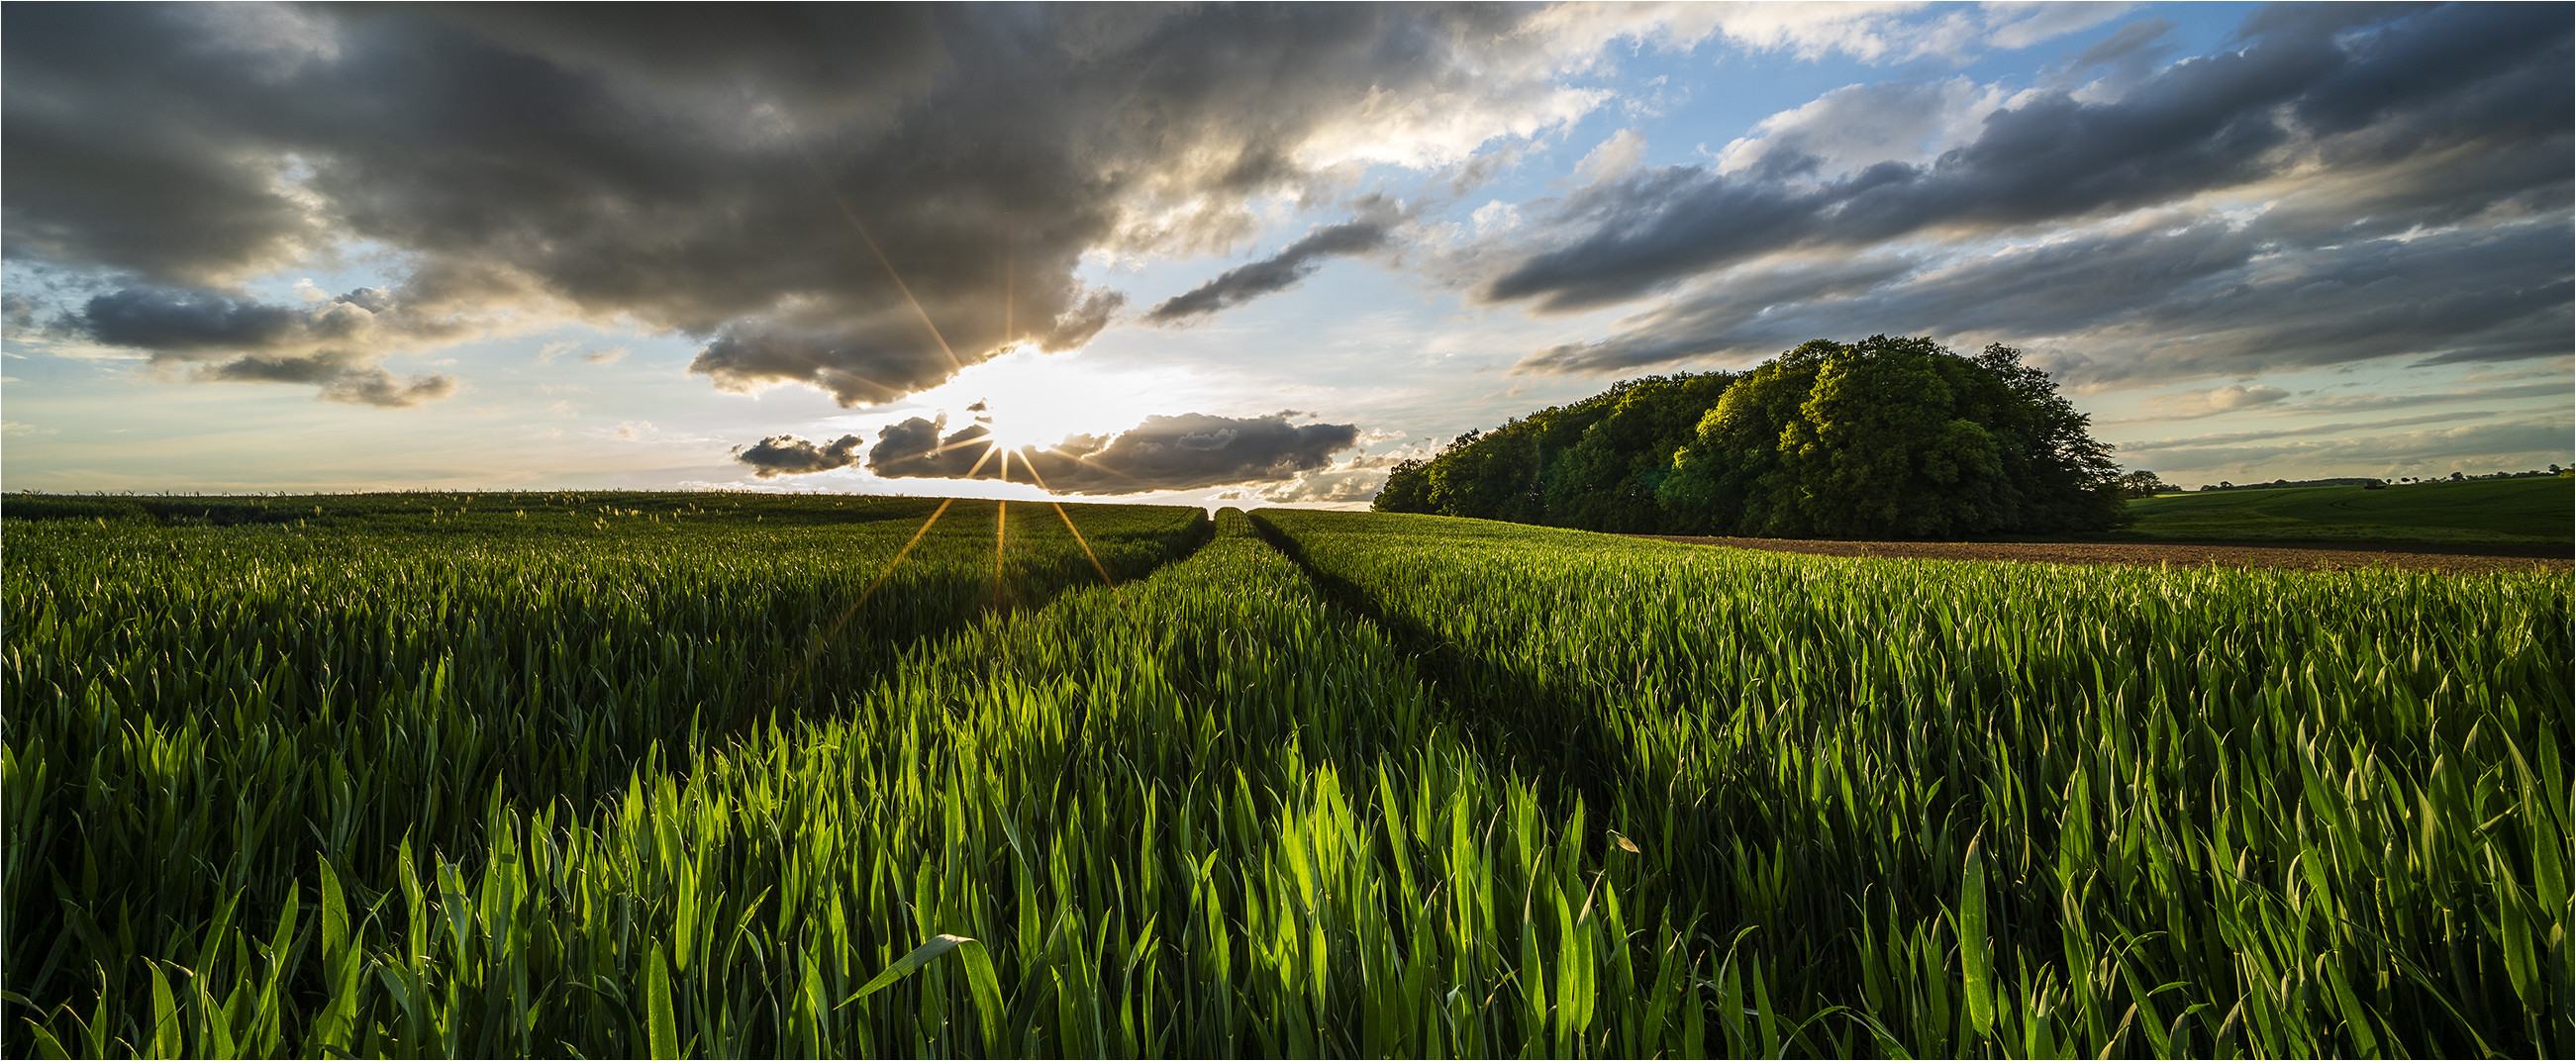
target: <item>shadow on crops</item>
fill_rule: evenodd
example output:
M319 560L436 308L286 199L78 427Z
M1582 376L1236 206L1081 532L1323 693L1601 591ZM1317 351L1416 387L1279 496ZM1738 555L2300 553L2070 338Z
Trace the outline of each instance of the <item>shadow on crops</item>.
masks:
M1480 755L1538 784L1542 797L1564 807L1578 794L1597 816L1618 806L1619 794L1644 779L1614 728L1607 723L1594 698L1580 689L1461 650L1420 621L1381 609L1364 589L1311 563L1296 542L1256 512L1251 517L1263 540L1291 558L1333 606L1351 621L1376 625L1410 659L1430 685L1446 718Z
M528 584L458 582L435 603L405 597L321 606L294 591L212 602L188 586L138 578L122 594L54 593L40 615L13 614L3 720L11 753L38 771L11 779L12 818L36 823L12 835L7 982L40 1010L94 987L95 970L53 960L63 953L179 955L188 934L230 903L236 924L273 923L291 882L309 879L315 855L327 855L349 880L387 880L404 840L422 860L439 851L473 875L493 802L527 811L554 805L575 822L608 811L638 772L681 775L749 730L831 716L918 650L995 613L1035 609L1102 578L1089 556L1067 549L1013 558L997 595L993 567L910 569L868 594L871 571L844 572L814 584L764 585L758 580L532 595ZM1204 517L1166 530L1093 541L1102 566L1124 583L1191 555L1210 538ZM54 518L85 518L67 505Z

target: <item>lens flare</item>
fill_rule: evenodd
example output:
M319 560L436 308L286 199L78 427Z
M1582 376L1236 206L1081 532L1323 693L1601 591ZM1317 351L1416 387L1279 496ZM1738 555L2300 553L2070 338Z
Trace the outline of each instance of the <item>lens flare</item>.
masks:
M1061 502L1052 497L1052 490L1048 488L1034 468L1030 466L1029 472L1041 490L1046 491L1050 496L1049 500L1070 532L1093 564L1107 586L1115 590L1116 583L1099 560L1092 548L1071 519Z

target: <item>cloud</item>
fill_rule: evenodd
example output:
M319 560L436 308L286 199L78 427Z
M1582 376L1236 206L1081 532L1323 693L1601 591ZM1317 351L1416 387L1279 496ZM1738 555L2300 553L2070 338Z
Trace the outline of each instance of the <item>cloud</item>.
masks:
M0 229L11 261L114 286L240 300L252 279L362 253L402 264L386 289L418 317L570 319L702 340L691 370L730 390L800 382L857 405L919 391L1014 346L1071 350L1111 322L1121 298L1075 278L1085 254L1223 253L1258 231L1255 197L1339 194L1357 165L1458 166L1490 143L1538 136L1604 104L1607 91L1559 85L1556 73L1600 45L1520 33L1541 11L1487 8L870 6L644 13L499 6L441 8L138 5L12 9L0 67ZM1205 296L1214 306L1292 281L1316 254L1354 252L1329 243ZM305 329L256 305L205 325L237 341Z
M1163 301L1145 315L1148 322L1166 326L1206 315L1294 286L1321 267L1323 257L1363 254L1386 245L1389 226L1379 221L1357 219L1317 229L1268 258L1229 270L1188 292Z
M453 339L469 329L455 319L426 317L405 311L384 289L364 288L301 306L280 306L197 291L150 287L125 287L98 294L51 326L53 330L103 345L146 351L157 366L197 365L196 378L213 381L302 383L318 385L322 400L390 408L410 407L449 397L458 389L456 379L434 372L399 379L376 362L392 352Z
M2171 228L2158 221L2075 230L2033 243L1968 249L1945 258L1899 252L1820 260L1794 256L1758 262L1719 274L1660 305L1622 320L1607 339L1536 350L1514 366L1518 373L1606 375L1683 362L1756 360L1812 339L1881 333L1931 334L1962 348L1997 340L2030 349L2034 360L2074 386L2095 386L2311 367L2383 357L2499 362L2565 355L2576 322L2563 220L2368 238L2331 237L2328 246L2262 218L2239 226L2217 217Z
M631 349L624 347L613 347L584 352L582 348L587 344L580 340L561 340L544 343L539 349L536 360L539 365L549 364L564 356L579 352L584 363L604 365L616 363L631 354Z
M1980 118L2002 103L2000 92L1960 77L1936 82L1890 82L1852 85L1833 90L1802 106L1770 116L1717 153L1716 171L1730 175L1751 171L1765 177L1846 174L1883 161L1911 162L1934 156L1975 136Z
M19 292L0 293L0 321L5 323L6 334L14 336L35 330L38 326L36 315L39 307L34 300Z
M1592 184L1622 176L1636 169L1643 158L1647 147L1646 139L1634 127L1619 131L1587 153L1575 166L1575 179L1582 184Z
M459 388L458 380L445 374L428 373L399 378L383 368L347 369L321 380L319 396L322 400L387 408L403 408L445 399L455 394Z
M2567 378L2561 376L2554 381L2467 389L2403 394L2365 394L2335 395L2312 399L2299 403L2301 411L2352 411L2401 407L2414 405L2504 401L2529 397L2564 397L2570 390Z
M2321 469L2376 469L2382 474L2484 457L2491 463L2529 467L2549 461L2566 462L2571 424L2562 416L2431 430L2385 433L2316 441L2210 440L2198 445L2176 444L2151 451L2158 471L2250 470L2268 467L2292 467ZM2124 451L2147 449L2143 447L2123 447Z
M1194 413L1175 416L1150 416L1135 427L1111 436L1074 435L1051 447L1016 449L1005 459L989 453L988 432L979 423L949 434L945 419L911 418L881 430L865 461L867 469L884 478L1007 479L1038 483L1059 494L1116 495L1287 480L1330 464L1332 454L1357 445L1358 428L1348 424L1290 424L1288 414L1235 418ZM837 441L830 450L815 451L823 462L850 452Z
M2170 52L2169 36L2179 24L2164 18L2147 18L2130 23L2090 46L2068 65L2071 71L2087 71L2107 67L2120 67L2143 60L2150 60Z
M1964 63L1989 48L2019 49L2116 18L2126 4L1993 4L1952 7L1926 19L1920 5L1907 3L1792 4L1759 2L1673 4L1562 4L1549 10L1540 23L1563 29L1593 27L1579 37L1613 33L1681 51L1715 37L1744 50L1781 53L1807 61L1838 55L1863 63L1884 64L1929 60Z
M2265 385L2245 386L2238 383L2215 388L2153 397L2146 402L2147 415L2144 419L2166 420L2198 418L2262 407L2284 401L2290 397L2289 391Z
M2484 418L2495 414L2480 411L2427 414L2370 422L2340 422L2246 431L2212 433L2194 436L2122 443L2119 448L2125 453L2150 453L2164 451L2204 449L2303 436L2340 434L2355 431L2379 430L2428 423Z
M782 475L808 474L851 466L856 463L863 441L854 435L847 435L821 446L790 435L779 435L766 438L751 446L737 449L734 454L736 460L753 468L758 477L766 479Z
M2554 381L2407 393L2356 393L2313 396L2293 400L2289 391L2262 385L2229 385L2147 398L2143 415L2101 422L2101 426L2169 422L2256 409L2287 416L2359 412L2429 405L2488 404L2540 397L2566 398L2571 388L2563 375L2551 370ZM2450 413L2433 413L2370 425L2336 424L2321 428L2292 429L2297 433L2344 430L2357 427L2429 422L2496 415L2493 410L2484 409ZM2162 445L2166 443L2123 443L2127 445Z
M1952 86L1856 86L1764 123L1767 135L1729 150L1741 170L1671 165L1570 193L1515 239L1523 250L1478 290L1487 302L1525 302L1541 312L1572 312L1631 300L1787 251L1842 252L1912 241L1950 242L2115 215L2325 173L2323 184L2275 221L2348 228L2358 219L2362 237L2454 223L2497 208L2523 215L2564 211L2568 198L2570 16L2564 8L2474 6L2356 16L2349 10L2255 19L2244 49L2172 63L2114 98L2087 99L2065 89L2028 91L1984 113L1970 138L1919 162L1892 148L1939 141L1948 97L1983 97ZM1844 111L1886 114L1855 126Z
M1428 456L1415 449L1379 455L1355 454L1344 461L1305 472L1283 482L1242 486L1216 495L1213 499L1278 504L1300 504L1356 507L1370 501L1380 492L1394 465L1406 458ZM1381 432L1366 432L1361 437L1363 444Z
M827 391L844 406L894 401L927 380L943 379L943 371L963 366L946 348L924 344L898 345L880 348L852 347L849 335L839 330L794 328L761 319L726 325L695 356L689 370L709 375L720 389L748 392L768 383L794 379Z
M879 430L877 443L867 452L866 466L872 471L886 478L998 478L1001 470L994 468L993 443L986 441L992 432L980 420L953 434L945 434L945 414L935 419L914 417Z

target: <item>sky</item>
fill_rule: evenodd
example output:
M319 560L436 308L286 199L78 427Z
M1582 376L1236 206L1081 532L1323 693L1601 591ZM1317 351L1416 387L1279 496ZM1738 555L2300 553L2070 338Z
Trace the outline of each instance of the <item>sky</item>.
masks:
M2567 5L1852 4L1507 6L360 6L7 4L0 15L0 479L6 490L259 492L714 488L1237 504L1365 505L1396 461L1637 375L1747 368L1810 339L1924 334L1963 354L2004 342L2050 373L2124 465L2182 485L2338 476L2431 477L2568 464L2576 425L2571 12Z

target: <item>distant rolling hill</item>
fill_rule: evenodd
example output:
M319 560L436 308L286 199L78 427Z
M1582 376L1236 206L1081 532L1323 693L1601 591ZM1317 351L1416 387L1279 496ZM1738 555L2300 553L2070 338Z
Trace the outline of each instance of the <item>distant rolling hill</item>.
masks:
M2409 484L2374 491L2355 486L2231 490L2165 495L2132 501L2129 509L2139 517L2135 526L2103 537L2127 540L2200 541L2293 541L2470 546L2478 545L2569 546L2576 541L2576 483L2565 477Z

